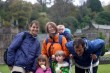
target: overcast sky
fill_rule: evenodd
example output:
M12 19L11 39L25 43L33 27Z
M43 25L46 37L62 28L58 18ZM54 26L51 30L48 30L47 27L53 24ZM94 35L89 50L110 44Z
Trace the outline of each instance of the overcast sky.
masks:
M104 5L110 4L110 0L100 0L103 6ZM78 0L74 0L74 4L76 5L80 5L83 0ZM38 1L36 0L25 0L23 1L32 2L32 4L36 3ZM2 0L5 1L7 0ZM52 1L53 1L54 0L52 0ZM87 0L84 0L85 1Z
M100 0L103 5L105 5L110 4L110 0ZM84 1L82 0L74 0L74 4L76 5L80 5L80 2ZM34 3L38 0L24 0L30 2ZM86 1L87 0L85 0L85 1Z

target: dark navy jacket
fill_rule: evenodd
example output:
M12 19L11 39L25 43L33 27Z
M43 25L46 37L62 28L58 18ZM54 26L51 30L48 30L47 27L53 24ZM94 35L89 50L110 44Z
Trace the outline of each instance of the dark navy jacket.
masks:
M41 52L40 46L40 42L38 41L37 37L33 37L29 32L20 32L22 33L18 33L15 37L11 44L8 48L7 58L7 62L9 66L19 66L24 68L28 71L32 71L36 70L36 59L39 55ZM23 40L23 36L25 33L25 37Z
M84 42L85 40L86 46L86 47L82 56L79 56L75 53L74 48L73 46L75 45L73 45L74 41L67 42L66 46L70 53L73 55L75 63L79 65L79 66L86 67L90 66L91 61L92 59L91 58L91 54L96 54L98 58L99 57L101 53L101 52L104 47L104 41L100 39L96 39L91 41L85 39ZM97 60L93 61L93 64L97 62L98 59L97 57Z

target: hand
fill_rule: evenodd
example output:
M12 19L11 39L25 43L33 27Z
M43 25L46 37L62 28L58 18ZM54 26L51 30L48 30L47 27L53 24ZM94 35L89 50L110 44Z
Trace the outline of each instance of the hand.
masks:
M56 73L61 73L61 71L59 67L58 67L55 69Z
M92 54L91 56L93 60L96 60L97 59L97 55L96 54Z
M73 55L72 54L68 55L71 57L69 58L73 58Z
M45 71L46 70L46 66L45 65L41 65L41 68Z
M52 60L55 60L55 55L52 55Z
M29 73L33 73L31 70Z

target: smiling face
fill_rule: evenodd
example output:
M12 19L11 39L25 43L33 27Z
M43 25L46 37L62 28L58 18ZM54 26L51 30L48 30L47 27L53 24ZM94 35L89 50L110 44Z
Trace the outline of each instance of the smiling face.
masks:
M58 32L58 30L56 24L53 22L49 22L47 23L45 29L46 27L47 34L48 32L50 36L53 35L57 34Z
M36 25L38 24L33 22L29 27L30 33L31 34L34 36L36 36L38 33L39 29L39 25Z
M48 25L48 31L51 35L52 34L56 33L54 26L53 28L52 25Z

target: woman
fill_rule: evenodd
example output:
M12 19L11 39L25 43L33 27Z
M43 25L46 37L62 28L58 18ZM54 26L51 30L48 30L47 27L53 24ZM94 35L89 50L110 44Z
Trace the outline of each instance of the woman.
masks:
M46 25L46 30L49 36L48 35L48 39L47 37L43 42L42 46L42 50L41 53L49 58L51 64L52 64L52 60L56 59L55 58L55 53L59 50L65 51L64 52L67 58L69 54L67 49L65 45L67 42L66 38L65 37L58 34L58 32L57 25L53 22L48 22ZM61 41L61 42L60 43L60 41ZM52 71L53 71L53 70L52 69Z
M39 55L41 50L40 47L40 43L37 38L37 36L39 29L39 25L38 21L34 20L30 23L29 27L29 31L22 32L17 34L8 48L7 57L7 62L8 66L11 66L12 68L12 73L33 73L36 69L36 60L35 60Z

